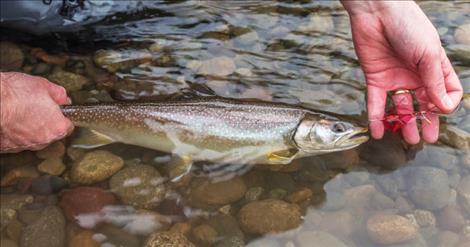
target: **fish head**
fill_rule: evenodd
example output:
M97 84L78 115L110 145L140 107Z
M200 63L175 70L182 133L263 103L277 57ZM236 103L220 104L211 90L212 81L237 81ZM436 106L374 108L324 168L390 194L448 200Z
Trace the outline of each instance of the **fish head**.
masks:
M338 119L334 117L312 114L308 113L303 119L298 126L294 136L294 140L299 149L307 153L325 153L350 149L355 147L365 142L369 139L368 130L366 127L362 127L351 122Z

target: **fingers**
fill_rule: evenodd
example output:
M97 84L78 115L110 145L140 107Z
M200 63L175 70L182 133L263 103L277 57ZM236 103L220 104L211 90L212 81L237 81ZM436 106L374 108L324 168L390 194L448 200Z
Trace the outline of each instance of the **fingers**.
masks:
M421 79L424 84L431 103L435 104L441 112L447 113L452 112L459 103L462 92L461 85L444 51L441 48L441 50L424 54L418 65L418 69Z
M59 105L70 104L70 100L67 96L66 89L61 86L60 86L48 81L46 81L45 84L49 93L49 94L54 101Z
M392 98L398 115L405 114L414 114L413 101L412 95L408 93L404 94L393 95ZM402 129L402 133L403 137L407 143L412 144L416 144L419 142L420 138L415 118L413 117L409 122L405 123Z
M368 117L370 124L370 128L372 137L376 139L382 138L384 133L384 126L382 121L384 117L384 113L385 109L387 95L385 90L374 86L368 85L367 103L368 113Z

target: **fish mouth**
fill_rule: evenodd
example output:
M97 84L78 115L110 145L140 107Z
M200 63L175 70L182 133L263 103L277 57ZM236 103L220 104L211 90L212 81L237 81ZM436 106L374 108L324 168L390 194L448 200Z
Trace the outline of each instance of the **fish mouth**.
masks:
M352 148L357 146L369 140L368 128L362 127L357 127L350 133L344 136L338 141L338 145L344 148Z

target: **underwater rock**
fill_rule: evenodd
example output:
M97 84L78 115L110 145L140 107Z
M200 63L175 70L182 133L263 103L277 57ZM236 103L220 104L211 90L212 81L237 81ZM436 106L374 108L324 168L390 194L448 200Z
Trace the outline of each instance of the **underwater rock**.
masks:
M188 240L185 236L181 234L176 232L171 232L165 231L163 232L158 232L154 233L148 237L144 245L142 246L147 247L176 247L174 246L183 247L194 247L195 245Z
M72 221L76 221L76 216L83 214L87 214L100 212L103 208L103 207L114 204L115 200L115 196L113 194L96 187L76 187L63 193L59 204L62 208L67 218Z
M0 194L0 231L2 231L9 223L12 220L16 217L17 213L17 211L27 204L31 204L33 201L33 196L29 195L7 194Z
M6 173L1 179L0 186L8 186L16 184L20 179L24 179L33 178L39 177L39 173L35 167L29 165L25 165L20 167L14 168Z
M235 71L236 67L234 61L230 57L222 56L213 58L203 61L192 61L187 64L187 67L197 73L196 74L204 75L221 76L219 77L226 76L231 74Z
M48 78L49 80L62 86L65 88L67 92L71 92L80 90L84 85L89 83L89 80L85 77L81 75L72 73L71 72L61 71L54 71Z
M266 200L249 202L241 208L238 215L240 226L245 232L255 234L264 234L272 232L281 232L298 227L302 222L302 217L299 205L288 203L284 201L272 199L268 199Z
M197 207L201 207L220 206L231 203L237 201L242 198L247 190L245 183L241 177L235 177L225 181L217 182L213 182L208 179L204 178L197 178L192 180L190 187L189 200L191 204Z
M50 144L46 147L43 149L36 152L35 153L37 157L41 159L56 158L61 158L64 156L65 152L65 148L64 144L60 141L56 141L56 142Z
M439 141L440 141L458 149L464 150L466 151L470 150L470 133L466 131L455 126L445 124L441 124L440 127L439 137Z
M45 175L40 177L32 179L31 184L31 192L34 194L44 195L48 195L59 192L61 190L67 185L67 182L62 177L47 175Z
M33 68L31 72L32 75L36 75L43 76L49 73L51 69L51 66L49 64L45 63L37 63Z
M259 200L261 196L264 192L264 188L259 186L255 186L257 187L252 187L247 190L245 194L245 200L250 201L254 201Z
M50 54L40 48L35 48L31 49L31 55L43 61L48 64L54 65L58 65L62 67L64 67L67 62L69 58L68 56L62 53L63 54Z
M408 219L404 217L397 215L378 214L369 218L367 222L367 231L370 238L374 243L387 245L394 244L404 243L416 238L418 230L416 226Z
M431 211L419 209L418 209L413 212L413 215L417 223L420 227L435 227L436 225L436 219L434 215Z
M5 247L18 247L17 243L15 241L8 239L1 239L0 242L0 246Z
M444 209L443 209L438 212L437 216L437 220L439 228L445 230L456 232L460 232L464 226L465 224L465 219L460 210L458 206L447 205Z
M65 219L60 209L54 206L46 207L41 214L40 218L33 223L25 227L22 233L20 241L20 245L23 247L63 247L65 243Z
M139 65L143 63L150 62L152 59L152 54L146 50L124 49L122 50L100 50L96 52L93 58L95 64L109 72L114 73L121 70L128 70Z
M65 170L66 168L63 162L62 163L62 158L48 158L40 163L37 167L37 168L40 172L45 173L52 175L58 175L62 174Z
M298 30L298 31L303 32L315 32L326 33L330 33L332 32L334 28L333 17L330 15L324 15L316 13L311 13L310 15L309 22L304 24L299 25Z
M311 189L307 188L302 188L294 192L287 196L287 201L298 204L308 201L309 201L312 199L313 193Z
M457 43L468 45L470 45L470 23L467 23L460 26L455 30L454 37Z
M326 232L318 231L303 231L305 232L300 232L296 237L296 241L298 242L300 247L347 247L347 245L332 235Z
M164 198L165 194L164 178L160 174L154 167L146 165L128 165L117 173L113 175L109 181L109 185L112 192L116 193L123 203L139 208L148 209L152 209L159 205Z
M217 239L217 231L209 225L205 224L200 224L202 225L197 226L192 229L192 235L194 239L197 243L200 243L205 246L207 245L209 246L215 243Z
M107 179L113 175L117 172L124 166L124 162L122 158L108 151L100 150L87 152L81 159L75 162L71 169L70 174L72 181L81 184L93 184Z
M68 247L99 247L102 245L92 237L96 234L88 230L84 230L75 235L70 239Z
M16 242L19 242L24 226L19 220L15 219L11 220L13 221L10 221L5 230L5 232L8 237ZM1 245L0 245L0 246L4 247Z
M466 175L468 176L463 177L460 182L457 189L458 193L458 201L467 216L470 216L470 175Z
M19 70L22 66L25 58L22 50L15 44L10 42L9 42L4 41L0 42L0 71L10 72L11 71L15 71Z
M444 170L432 167L410 167L407 180L409 191L409 198L419 207L430 210L435 210L440 209L446 206L449 200L450 192L449 182L447 173Z
M96 231L98 233L104 235L106 241L100 246L106 246L106 244L109 246L114 246L137 247L142 247L141 242L137 236L129 233L126 231L116 226L109 224L104 224L99 227Z

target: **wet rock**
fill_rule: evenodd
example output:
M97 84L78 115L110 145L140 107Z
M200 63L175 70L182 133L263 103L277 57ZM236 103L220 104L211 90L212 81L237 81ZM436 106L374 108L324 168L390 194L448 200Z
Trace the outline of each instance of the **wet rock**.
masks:
M271 238L265 237L261 237L263 238L256 239L248 243L246 247L281 247L283 246L278 239Z
M194 247L194 243L193 245L184 235L178 233L172 232L158 232L149 236L146 241L144 245L144 247L172 247L176 246L181 247Z
M246 77L249 77L253 75L253 74L250 69L246 68L239 68L234 71L239 75Z
M419 207L430 210L435 210L440 209L446 206L449 200L450 192L449 182L447 173L441 169L430 167L411 167L408 176L409 198Z
M105 236L105 240L107 241L100 246L105 246L105 244L110 244L113 246L137 247L142 247L141 242L137 236L131 234L118 227L108 224L107 224L100 226L96 231L96 232Z
M22 209L18 210L18 214L17 219L18 217L19 221L27 225L29 225L35 222L40 218L43 211L45 207L44 205L40 205L30 204L29 206L21 208Z
M65 147L64 145L60 140L49 145L43 149L38 151L35 153L38 158L42 159L57 158L61 158L64 156L65 152Z
M345 205L345 199L342 193L336 192L329 192L331 193L327 193L326 197L327 197L325 202L323 205L322 209L329 211L334 211L342 209Z
M115 198L113 194L96 187L77 187L63 193L59 204L62 208L67 218L72 221L76 220L76 216L83 214L95 213L101 211L103 207L114 204Z
M252 201L259 200L261 196L264 192L264 188L259 186L255 186L257 187L252 187L246 191L245 195L245 199L248 201Z
M310 231L308 232L300 232L296 237L297 242L298 242L300 247L347 247L347 245L332 235L326 232L318 231Z
M354 211L360 213L360 214L365 211L369 209L370 205L371 198L373 197L376 192L376 190L374 186L369 184L365 185L362 185L350 188L345 190L344 195L344 199L348 206L350 208Z
M313 32L328 33L332 31L333 31L334 27L333 18L331 15L323 15L316 13L311 13L310 16L309 22L305 24L301 24L298 28L299 31L304 32Z
M395 204L395 203L392 199L381 193L377 191L378 192L374 193L370 199L370 208L377 210L384 210L394 208Z
M23 230L24 225L19 221L16 219L12 219L14 220L10 221L5 230L6 234L8 237L16 242L19 242L21 234Z
M45 175L38 178L32 179L31 184L31 192L34 194L44 195L48 195L59 192L60 191L67 185L67 183L63 178L56 176Z
M238 223L236 219L230 215L224 215L220 214L210 218L206 223L206 224L210 226L217 231L219 238L224 238L235 237L239 239L244 240L244 235L240 228Z
M176 232L182 234L186 236L188 236L189 233L191 229L191 224L190 224L186 222L178 222L171 227L169 231L172 232Z
M54 71L48 78L49 80L62 86L66 89L67 92L71 92L80 90L84 85L89 83L89 80L85 77L81 75L72 73L71 72L61 71Z
M287 195L287 191L283 189L279 188L275 188L277 189L273 189L269 191L268 195L269 195L268 197L272 199L277 199L281 200L282 199Z
M31 72L31 74L36 75L42 76L46 75L50 72L51 68L51 66L45 63L37 63L33 68Z
M69 58L67 55L63 54L50 54L40 48L33 48L31 51L31 55L43 61L48 64L54 65L58 65L62 67L64 67L67 62Z
M362 185L367 183L369 179L369 172L364 171L361 171L357 172L351 172L344 175L344 180L350 184L352 186L357 186Z
M85 150L80 148L68 147L66 152L68 157L72 160L75 161L79 159L83 156L84 156L86 152Z
M211 245L215 243L217 239L217 231L213 228L210 226L206 224L202 224L192 229L192 235L195 241L202 244L203 245Z
M396 207L399 213L405 214L406 213L411 213L413 209L413 207L409 201L405 198L401 196L399 196L395 201Z
M287 196L286 200L292 203L300 204L301 203L310 201L312 199L313 193L311 189L307 188L303 188L294 192Z
M439 141L440 141L449 145L456 148L463 150L470 150L470 133L453 125L441 124L440 128L439 137Z
M2 231L9 223L9 222L15 218L17 214L17 210L21 209L24 206L33 202L33 197L29 195L2 194L0 194L0 231Z
M459 241L459 237L456 233L448 231L443 231L439 233L438 238L438 242L437 247L450 247L457 246L457 244Z
M239 222L241 227L245 232L255 234L264 234L272 232L281 232L298 227L302 222L302 217L299 206L282 201L280 200L269 199L265 200L251 202L245 205L240 209L238 217L239 217Z
M438 213L437 218L439 228L450 231L456 232L460 232L460 230L464 227L465 223L465 219L458 207L449 205L450 206L447 206Z
M461 180L457 189L458 195L458 201L466 215L470 217L470 175L464 176Z
M0 43L0 71L15 71L19 70L22 66L24 61L24 55L22 50L15 44L10 42L3 41L1 42Z
M335 236L340 237L346 239L350 238L357 224L357 219L353 217L352 213L345 211L336 211L334 212L327 212L321 215L321 219L320 219L315 222L311 222L314 224L318 224L318 229L326 232L335 233Z
M436 226L436 219L433 213L427 210L423 210L419 209L414 211L413 215L416 220L417 224L421 227L430 227Z
M236 70L236 66L234 62L231 58L224 56L220 57L216 57L208 60L202 61L192 61L187 64L187 67L192 70L198 74L202 75L225 76L232 74Z
M392 244L396 244L403 243L407 242L416 238L417 234L417 227L408 219L398 215L394 215L378 214L369 218L367 222L367 228L368 234L370 238L374 243L387 245Z
M107 179L113 175L117 172L124 166L124 162L122 158L110 152L102 150L92 151L86 154L72 166L70 175L72 180L73 181L80 184L93 184Z
M27 165L20 167L14 168L6 173L2 178L0 184L0 186L10 186L15 184L21 179L26 179L39 177L39 174L35 167Z
M15 241L8 239L1 239L0 242L0 246L5 247L18 247L18 246Z
M244 247L245 245L244 240L238 237L234 236L230 237L226 237L224 238L215 245L215 247Z
M466 23L468 24L464 24L458 27L455 32L454 37L457 43L466 44L466 45L470 45L470 23Z
M218 182L211 182L210 180L203 178L199 178L195 179L191 182L189 198L191 204L197 207L218 206L232 203L242 198L247 190L245 183L241 177L235 177L229 180Z
M40 218L35 222L25 227L22 233L20 243L21 247L26 247L30 246L35 247L60 247L64 246L65 242L65 219L60 209L54 206L50 206L45 209L42 213Z
M101 246L100 242L96 241L93 237L95 233L91 232L93 231L84 230L75 235L70 239L68 247L99 247Z
M111 177L109 184L111 191L117 194L123 203L139 208L150 209L158 206L165 196L165 188L163 184L164 179L154 167L146 165L129 165Z
M62 163L62 158L50 158L41 162L37 167L37 168L40 172L45 173L52 175L60 175L64 172L66 168L63 162Z
M146 50L124 49L119 51L115 50L100 50L96 52L93 58L95 64L109 72L114 73L118 71L128 70L141 64L149 62L152 60L152 54Z

